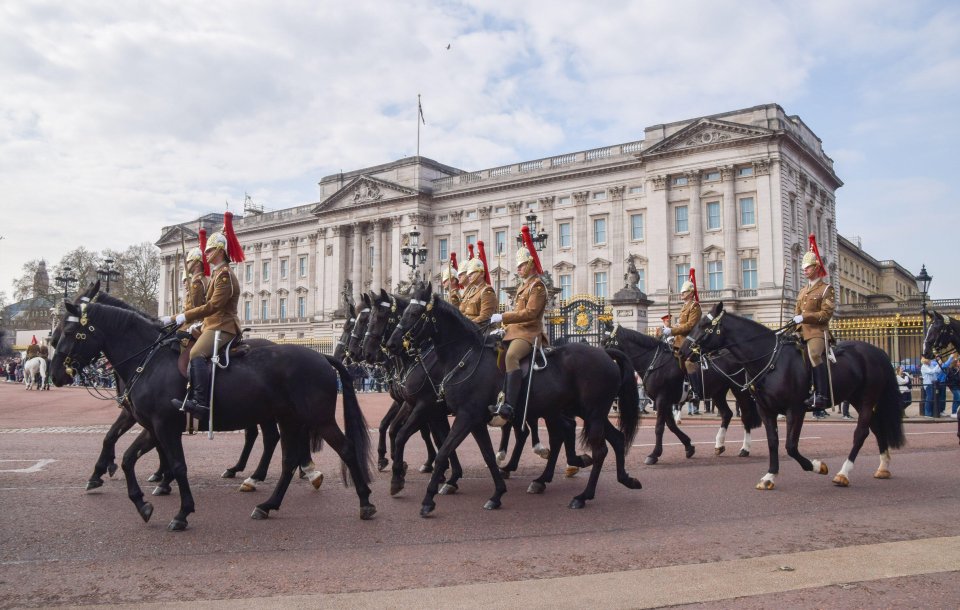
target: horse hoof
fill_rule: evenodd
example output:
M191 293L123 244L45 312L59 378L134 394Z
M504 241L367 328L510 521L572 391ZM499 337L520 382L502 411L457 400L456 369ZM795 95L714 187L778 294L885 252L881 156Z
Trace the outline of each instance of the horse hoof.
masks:
M178 519L174 519L168 524L167 531L184 531L187 527L187 522L184 520Z
M568 507L571 509L581 509L585 508L586 504L584 500L579 498L575 498L569 503Z
M170 495L171 491L171 487L167 485L159 485L152 491L152 495L157 496L165 496Z
M360 514L360 520L368 520L372 519L376 512L375 506L371 505L361 507Z
M396 495L403 490L404 486L404 481L400 480L393 480L391 483L390 493L391 497Z
M506 452L504 451L498 451L496 455L496 461L498 465L503 463L506 459Z
M445 483L440 487L439 492L440 495L451 495L455 494L458 490L458 486L455 484Z
M377 464L378 471L382 472L389 466L389 462L387 459L383 458L379 458Z
M832 480L833 483L838 486L845 487L849 486L849 480L847 476L839 472Z
M268 519L269 515L268 511L263 509L258 506L252 511L251 518L255 520L264 520Z
M636 479L632 477L628 477L624 480L620 482L629 489L642 489L642 484Z
M236 471L232 469L227 469L221 474L221 478L226 479L230 479L235 478L237 471Z
M550 449L539 444L534 447L534 453L543 459L549 459L550 455Z
M87 482L86 487L86 491L91 491L95 489L99 488L103 486L103 481L98 479L92 479Z
M138 508L138 512L144 521L148 523L153 513L153 507L151 503L147 502Z
M580 471L580 467L574 466L567 466L565 470L565 477L570 478L575 476Z
M312 486L313 486L315 490L319 490L322 485L324 479L324 475L318 472L314 472L308 477Z
M756 486L756 490L772 490L776 487L773 481L765 480L761 480Z
M749 457L750 453L748 450L742 449L741 449L738 455L738 457Z
M653 465L657 464L658 460L658 458L653 456L649 456L644 461L645 465Z
M879 469L874 473L874 478L881 479L890 479L892 475L890 471L885 469Z
M824 475L828 474L829 470L826 464L822 462L820 462L819 467L816 472L817 474Z
M154 483L159 482L162 480L162 476L156 473L155 473L149 476L146 482Z
M421 473L432 473L433 471L433 467L430 463L425 463L419 467L418 471Z
M245 481L239 486L238 491L241 492L252 492L256 491L256 486L253 484Z
M547 486L543 483L538 481L534 481L529 484L527 491L528 494L543 494Z
M501 502L490 499L483 506L483 510L495 510L501 508Z
M691 445L685 449L685 454L687 459L692 458L695 453L695 445Z
M116 463L111 463L108 467L107 472L109 477L113 478L118 469L118 467Z
M593 460L591 455L583 454L578 456L581 461L581 468L587 468L593 466Z
M423 519L424 518L428 517L433 511L435 507L434 505L425 504L421 506L420 515Z
M723 446L719 446L721 447L715 447L715 455L720 455L724 453L725 451L725 447Z

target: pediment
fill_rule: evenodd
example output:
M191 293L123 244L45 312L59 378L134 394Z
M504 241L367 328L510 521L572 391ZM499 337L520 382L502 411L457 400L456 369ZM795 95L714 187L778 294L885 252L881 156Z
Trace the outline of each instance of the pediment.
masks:
M608 268L612 265L611 261L599 257L594 259L589 262L589 266L594 269L603 269Z
M355 178L312 209L311 213L316 215L335 211L376 205L385 202L416 196L420 193L411 188L377 178L363 175Z
M575 265L566 261L560 261L553 266L554 269L559 272L566 272L573 271L576 267Z
M769 129L714 119L704 118L694 122L643 152L642 157L681 150L692 149L713 148L743 140L772 135L774 131Z
M198 240L199 236L197 231L193 230L186 226L182 225L176 225L166 228L159 240L154 244L161 248L163 245L172 243L177 244L181 244L181 234L184 243L189 244Z

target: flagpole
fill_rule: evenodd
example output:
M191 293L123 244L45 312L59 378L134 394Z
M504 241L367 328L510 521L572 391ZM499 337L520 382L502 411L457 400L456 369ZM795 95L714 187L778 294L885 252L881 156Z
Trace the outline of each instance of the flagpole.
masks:
M417 139L416 156L419 157L420 147L420 124L422 113L421 96L418 92L418 108L416 121L417 125Z

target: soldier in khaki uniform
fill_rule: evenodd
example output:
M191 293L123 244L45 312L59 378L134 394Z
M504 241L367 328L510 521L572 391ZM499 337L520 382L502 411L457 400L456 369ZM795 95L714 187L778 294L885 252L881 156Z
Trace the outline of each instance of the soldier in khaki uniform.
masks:
M448 302L458 308L460 307L461 299L457 282L456 276L452 275L450 267L445 267L441 273L441 279L445 297Z
M204 274L203 255L199 247L193 249L186 255L187 272L189 277L185 278L186 288L184 300L184 311L206 304L206 295L210 281ZM192 329L189 323L185 322L178 330L195 333L194 339L199 337L199 332ZM186 339L183 344L184 349L187 344Z
M813 392L805 402L808 408L822 410L831 406L828 365L824 357L828 335L829 322L833 315L835 306L835 297L834 288L823 279L827 274L819 255L814 236L810 235L811 250L804 254L802 261L803 272L809 283L799 293L793 321L797 326L797 330L805 343L812 370Z
M673 337L673 345L675 352L679 353L679 349L687 336L700 321L702 314L696 287L695 271L692 267L689 272L689 279L682 284L680 293L683 305L676 325L670 326L665 322L662 329L659 329L658 334L667 337ZM678 404L682 404L693 398L698 398L702 396L702 392L697 366L693 361L686 360L683 364L690 386L693 390L694 397L685 392Z
M504 398L495 405L491 405L492 425L504 425L512 419L515 407L519 407L522 376L520 361L531 353L534 345L538 340L542 344L546 342L543 321L543 317L547 302L547 293L545 284L540 278L542 269L534 247L529 235L529 230L525 225L522 230L525 246L518 249L516 257L517 272L523 283L518 287L513 310L502 314L495 313L489 318L492 324L502 322L506 330L503 340L507 343L505 362L506 373Z
M485 280L485 269L482 261L478 257L465 262L468 284L464 291L459 309L462 314L479 326L483 326L489 323L492 315L497 311L498 301L495 291Z
M199 418L209 414L209 382L211 375L211 364L209 359L213 354L216 331L220 330L220 347L225 345L242 331L237 313L240 291L239 280L230 268L231 252L237 258L237 262L242 262L243 254L232 228L231 215L226 212L224 232L214 233L207 242L206 253L211 269L211 279L205 295L206 302L178 314L174 319L180 326L186 322L203 321L202 333L190 351L190 396L184 405L184 410ZM172 321L168 315L160 320L167 325Z

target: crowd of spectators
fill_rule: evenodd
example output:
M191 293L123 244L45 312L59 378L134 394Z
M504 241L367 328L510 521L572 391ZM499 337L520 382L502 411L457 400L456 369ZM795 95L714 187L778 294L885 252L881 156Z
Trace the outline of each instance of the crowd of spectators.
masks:
M0 360L0 365L2 365L2 374L6 382L11 383L23 383L23 364L21 358L16 356Z
M923 385L921 416L928 418L935 418L942 417L946 408L946 390L950 389L952 393L952 404L950 417L956 418L960 399L960 366L954 354L945 360L939 357L931 360L924 358L920 369Z

